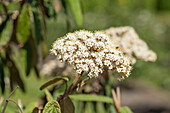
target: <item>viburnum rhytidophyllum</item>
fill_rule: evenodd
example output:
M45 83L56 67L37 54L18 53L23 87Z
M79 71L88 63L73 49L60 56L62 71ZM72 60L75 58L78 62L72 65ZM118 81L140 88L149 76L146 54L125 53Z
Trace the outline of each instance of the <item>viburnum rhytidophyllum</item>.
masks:
M149 49L149 48L146 43L147 42L145 42L141 39L139 37L135 31L132 27L127 26L125 27L112 27L108 29L107 28L104 32L110 36L112 41L116 44L125 55L126 56L127 56L131 63L131 64L135 64L136 62L136 58L137 58L141 59L145 61L149 61L154 62L157 58L157 56L155 52ZM135 54L135 58L134 56Z
M88 31L83 30L79 31L76 31L72 33L69 33L65 36L55 41L52 46L51 53L57 56L59 60L68 62L74 66L74 68L79 75L83 72L87 72L89 77L96 77L104 71L104 67L106 67L111 70L116 71L119 73L123 73L124 74L120 74L123 79L125 75L127 77L128 77L132 68L129 61L126 57L124 57L122 52L119 50L117 48L110 39L109 36L101 32L97 31L93 33Z

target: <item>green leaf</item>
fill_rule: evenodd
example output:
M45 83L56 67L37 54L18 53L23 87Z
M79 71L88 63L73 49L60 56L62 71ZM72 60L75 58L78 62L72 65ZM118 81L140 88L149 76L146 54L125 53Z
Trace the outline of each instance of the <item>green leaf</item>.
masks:
M47 46L45 41L43 40L41 44L42 45L43 57L44 58L47 56L48 52Z
M37 44L41 43L39 42L43 40L43 36L42 23L39 16L38 10L36 7L34 11L33 9L34 24L34 33L33 31L34 35L34 36L36 40Z
M38 59L38 52L37 47L35 43L35 41L32 36L31 34L30 37L28 41L24 46L22 49L24 55L25 65L26 74L29 75L31 68L35 67L37 65Z
M59 103L56 101L52 101L48 102L45 106L45 107L43 111L43 113L61 113L61 111Z
M0 53L0 84L2 93L4 93L5 87L5 83L4 78L5 76L3 67L4 67L3 59L2 58Z
M50 85L51 85L58 82L59 81L63 80L63 81L67 82L68 80L68 78L66 77L59 77L55 78L47 82L40 87L40 90L42 90Z
M0 35L0 46L7 44L11 37L12 28L12 24L9 18L8 18L1 24L0 29L1 29L0 32L1 30Z
M29 6L26 4L25 4L22 9L21 14L20 13L17 26L17 30L15 31L17 31L16 36L18 41L23 44L26 43L30 35L31 31L31 22L29 12Z
M45 90L46 97L48 102L51 101L53 101L53 98L51 94L48 90Z
M92 102L87 102L85 105L85 113L95 113L94 106Z
M73 103L75 107L75 113L82 113L83 111L83 102L79 101L73 100Z
M93 101L102 102L109 103L113 104L113 99L112 98L100 95L96 95L86 94L73 94L75 95L70 95L70 98L75 100L84 101Z
M98 105L96 105L97 109L96 108L97 112L98 113L106 113L104 106L104 104L100 102L95 103Z
M19 10L20 6L20 3L18 2L11 2L7 5L8 13L12 13L17 10Z
M14 57L16 53L14 53L18 51L14 50L13 49L13 52L11 48L17 47L12 45L13 44L8 45L10 46L9 50L7 50L6 59L10 65L7 65L10 73L10 85L12 90L14 86L14 83L18 84L23 91L25 92L25 89L24 84L21 77L21 74L17 66L18 66L17 61L16 63Z
M31 113L36 106L37 106L37 102L33 102L27 105L25 110L22 112L27 113Z
M73 103L69 97L65 97L60 104L61 108L61 113L74 113L75 112L75 108Z
M130 109L129 107L121 107L120 109L120 113L133 113Z
M75 17L75 18L77 25L81 27L83 22L82 10L81 9L80 0L68 0L70 7Z

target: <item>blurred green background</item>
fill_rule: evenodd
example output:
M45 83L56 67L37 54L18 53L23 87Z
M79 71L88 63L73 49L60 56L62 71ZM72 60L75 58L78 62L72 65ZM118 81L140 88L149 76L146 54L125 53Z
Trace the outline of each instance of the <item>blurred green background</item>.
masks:
M149 48L157 53L157 60L153 63L149 62L145 62L141 60L137 60L137 62L134 66L131 76L124 81L123 82L139 79L145 81L154 86L165 90L169 92L170 90L170 1L168 0L89 0L80 0L83 16L83 23L81 27L78 27L74 18L72 12L66 16L65 11L62 6L60 13L58 11L56 18L47 18L46 23L47 27L46 28L46 41L48 49L49 50L52 44L58 37L62 37L68 32L67 23L67 16L70 18L71 32L81 29L92 30L102 30L106 29L110 27L129 26L134 27L140 38L144 40L148 44ZM21 90L17 90L15 94L11 97L16 100L21 99L23 105L26 105L35 101L44 96L44 92L39 90L39 88L47 79L42 77L38 78L34 77L35 73L32 69L29 77L24 76L21 77L24 82L26 91L24 94ZM10 109L16 108L14 104L9 103L9 106L6 113L10 112ZM4 92L4 99L9 95L10 91L9 89ZM2 96L1 90L0 92L0 96Z

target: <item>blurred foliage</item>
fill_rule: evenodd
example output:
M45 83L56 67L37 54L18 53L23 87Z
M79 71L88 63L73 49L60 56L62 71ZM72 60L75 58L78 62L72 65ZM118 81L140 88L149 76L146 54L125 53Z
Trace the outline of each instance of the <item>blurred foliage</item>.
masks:
M169 53L170 45L170 38L169 40L170 32L170 13L169 15L170 7L170 1L166 0L91 0L90 2L87 0L31 0L18 2L11 2L7 4L1 3L0 6L0 16L3 18L0 26L0 79L1 89L0 93L4 93L6 85L5 79L10 78L10 88L13 89L14 85L18 83L24 92L26 89L29 94L24 94L20 92L13 97L22 99L24 105L30 104L23 110L30 112L36 106L36 102L30 103L36 100L36 98L43 96L43 92L37 91L40 86L46 79L36 80L36 78L29 75L32 71L33 75L39 76L39 72L40 66L39 62L45 58L52 43L56 38L64 35L69 31L73 31L81 28L89 30L102 30L114 26L133 26L141 38L146 41L150 48L156 52L158 56L156 63L151 63L138 60L134 67L132 74L129 79L134 78L141 78L151 82L156 85L170 90L170 75L169 77L170 69L170 51ZM115 107L110 103L111 91L113 87L113 77L107 79L107 81L103 87L102 91L98 94L104 95L104 100L96 95L92 98L86 98L90 95L78 95L78 94L70 96L74 104L76 113L84 112L91 113L103 113L107 111L111 113L116 112ZM64 92L66 86L61 84L55 85L60 87L51 94L47 90L45 95L50 95L48 99L51 100L51 95L55 99ZM121 112L130 113L131 111L126 107L122 107ZM7 112L14 111L15 108L10 103ZM82 90L82 92L93 94L95 92L90 92L87 85L86 90ZM74 78L67 83L70 85ZM91 81L89 85L92 85ZM101 102L95 102L101 100ZM6 96L9 92L5 94Z
M82 24L82 16L80 2L79 0L61 0L63 1L55 0L31 0L25 1L27 0L20 0L22 1L4 2L2 1L0 5L1 18L2 22L0 26L0 56L1 76L0 74L1 80L1 87L2 93L4 93L5 87L5 83L4 79L9 76L10 80L10 86L12 90L14 86L14 84L18 84L21 88L24 92L25 91L24 84L22 80L22 76L28 75L30 74L30 70L33 69L36 73L37 77L39 77L39 60L45 58L48 52L46 42L47 38L46 31L47 28L46 23L47 18L56 18L57 14L62 7L63 9L61 10L65 10L66 14L70 14L71 13L67 11L71 8L75 17L76 22L80 27ZM65 20L68 22L69 18Z

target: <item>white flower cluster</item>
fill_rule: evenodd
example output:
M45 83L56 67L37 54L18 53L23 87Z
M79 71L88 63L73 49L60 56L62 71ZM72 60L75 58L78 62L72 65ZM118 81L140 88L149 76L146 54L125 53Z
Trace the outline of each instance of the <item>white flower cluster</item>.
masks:
M133 53L137 58L144 60L145 61L150 61L154 62L157 58L157 57L156 53L151 50L150 51L146 43L142 40L141 40L135 31L132 27L120 27L116 28L112 27L113 28L106 29L105 32L106 34L110 35L111 39L116 45L117 46L118 46L125 55L126 56L130 59L131 63L131 64L135 64L136 63L136 59L133 57Z
M83 72L87 72L89 77L96 77L103 72L104 67L108 67L108 69L117 71L119 73L124 73L125 76L128 77L130 73L131 68L129 60L123 56L123 53L117 49L117 48L111 41L107 35L101 32L96 32L94 33L82 30L80 31L75 31L77 32L67 34L66 36L59 39L55 41L52 47L51 52L52 54L57 55L59 60L64 61L66 61L73 65L76 70L77 73L80 74Z

